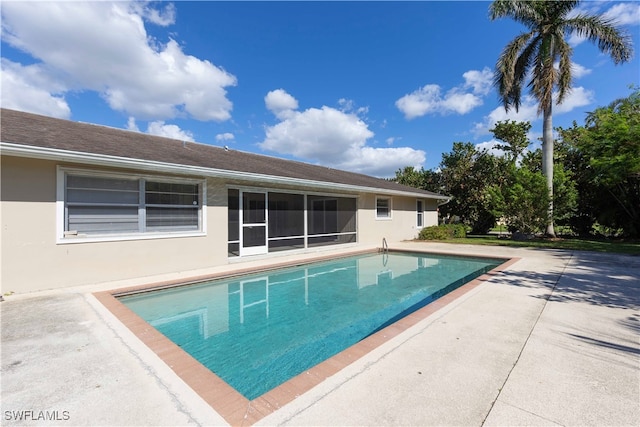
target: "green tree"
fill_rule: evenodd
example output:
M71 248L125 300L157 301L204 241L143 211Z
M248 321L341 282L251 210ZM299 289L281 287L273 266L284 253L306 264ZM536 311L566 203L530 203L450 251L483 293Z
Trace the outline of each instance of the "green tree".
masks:
M396 171L396 175L392 180L398 183L409 186L441 194L445 194L446 192L442 185L440 173L432 170L426 170L423 168L417 170L412 166L407 166Z
M451 153L443 153L440 165L443 186L446 194L452 196L451 200L440 208L442 215L457 216L463 222L472 227L472 233L484 234L495 225L495 217L489 208L484 191L487 187L502 180L505 161L489 154L485 151L478 151L472 143L455 142Z
M576 215L577 207L578 194L572 171L561 165L563 167L554 168L554 175L553 184L554 188L553 197L553 203L554 207L553 214L553 221L561 225L569 225L572 218Z
M572 49L565 39L573 35L584 37L596 44L601 52L609 54L616 64L628 61L632 57L631 37L615 26L614 22L601 17L584 13L572 15L580 1L550 0L521 1L517 0L495 0L490 7L490 19L494 20L505 17L511 18L527 27L528 31L519 35L504 48L496 64L494 83L497 88L502 102L506 110L513 106L518 112L522 99L522 89L526 79L530 76L529 86L532 94L538 102L538 113L543 115L543 169L549 193L548 204L549 213L546 233L551 236L555 236L553 224L553 142L552 109L554 101L554 90L557 90L556 104L561 104L571 89L572 79L571 61Z
M400 184L416 188L423 189L424 185L424 177L422 171L418 171L412 166L407 166L403 168L396 171L394 181Z
M505 152L508 160L515 164L517 160L524 152L530 144L527 134L531 128L530 122L519 122L506 120L508 121L499 121L495 124L494 128L489 130L495 135L493 136L506 144L497 144L495 147Z
M547 223L547 210L546 205L548 196L545 177L539 172L532 171L526 167L517 168L514 164L510 164L506 177L506 182L502 185L490 185L485 192L491 212L497 217L504 219L510 232L520 232L526 234L532 234L541 231Z
M587 194L581 194L581 209L592 208L591 214L601 224L615 229L621 228L628 237L640 237L640 89L636 88L629 97L617 100L606 107L601 107L588 114L583 128L574 124L572 128L560 131L565 143L574 145L581 157L583 163L582 188L588 189Z
M559 149L554 151L554 161L559 167L554 168L554 174L553 185L554 189L553 196L553 222L562 225L568 225L574 218L577 212L578 194L575 177L580 170L580 165L576 163L575 150L570 150L562 140L554 143ZM542 173L542 151L540 148L528 152L521 158L520 167L525 168L532 172L538 173Z
M556 165L561 165L561 168L554 168L554 175L558 169L562 169L568 181L565 185L570 188L571 193L567 196L562 195L561 185L554 180L554 214L560 211L560 215L555 218L558 224L570 227L572 231L583 237L589 236L596 221L594 202L598 197L598 192L590 181L590 168L588 164L588 160L578 148L576 141L580 133L577 125L574 121L573 127L567 130L556 128L561 138L555 141L554 157ZM563 211L561 204L571 201L571 206Z
M504 151L506 159L509 164L505 170L505 180L501 183L495 183L488 188L487 194L493 214L505 220L510 230L528 234L542 231L541 222L545 226L547 217L546 208L546 203L548 196L545 185L539 185L546 182L541 172L541 149L533 152L524 152L530 144L527 134L531 128L531 124L527 122L508 121L498 122L491 131L495 138L506 143L496 146ZM571 215L573 204L570 200L573 196L571 182L562 168L555 169L554 186L558 189L555 193L560 199L554 211L555 216Z

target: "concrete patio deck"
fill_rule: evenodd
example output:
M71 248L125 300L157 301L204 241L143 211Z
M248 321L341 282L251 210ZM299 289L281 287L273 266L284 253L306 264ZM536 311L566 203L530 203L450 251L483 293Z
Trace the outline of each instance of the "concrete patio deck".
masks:
M258 421L258 425L490 425L640 425L640 257L579 252L409 242L395 245L391 249L423 250L433 252L521 258L508 268L366 354L299 397ZM93 292L135 285L134 281L10 296L0 304L1 338L1 425L125 426L140 425L223 425L227 422L94 298ZM274 260L261 260L251 264L237 264L243 268L268 264ZM146 278L151 282L177 277ZM188 272L189 276L215 272Z

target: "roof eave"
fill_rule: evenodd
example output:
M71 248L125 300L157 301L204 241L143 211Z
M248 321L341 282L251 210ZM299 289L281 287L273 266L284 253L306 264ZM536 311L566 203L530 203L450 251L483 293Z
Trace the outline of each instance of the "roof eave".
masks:
M449 197L438 195L430 195L418 192L394 190L321 181L301 179L286 177L220 169L145 160L99 154L49 148L4 142L0 142L0 154L21 157L60 161L110 167L121 167L147 171L199 176L263 182L273 184L281 184L306 186L315 188L362 192L392 195L399 195L423 198L429 198L448 201Z

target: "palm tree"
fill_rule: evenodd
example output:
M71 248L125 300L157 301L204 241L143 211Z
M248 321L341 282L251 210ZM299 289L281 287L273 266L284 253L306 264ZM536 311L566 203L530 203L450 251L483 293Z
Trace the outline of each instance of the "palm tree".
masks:
M543 113L543 159L542 166L549 191L548 221L545 234L555 237L553 222L553 143L552 110L554 90L557 89L556 104L561 104L571 89L572 79L571 61L572 49L566 40L570 35L575 34L597 44L600 51L609 54L615 64L626 62L632 57L632 49L631 38L616 26L613 21L600 16L573 12L580 1L535 0L531 1L517 0L495 0L490 7L490 20L508 17L525 25L529 30L519 35L504 48L497 62L494 77L494 84L498 89L500 98L507 112L512 105L517 112L521 103L522 84L529 78L528 87L538 103L538 114Z

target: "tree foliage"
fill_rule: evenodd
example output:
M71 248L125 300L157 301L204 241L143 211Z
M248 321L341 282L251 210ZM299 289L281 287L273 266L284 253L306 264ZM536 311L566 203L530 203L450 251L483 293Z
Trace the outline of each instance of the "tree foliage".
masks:
M599 229L618 230L620 235L636 238L640 237L640 88L634 88L630 96L597 109L586 116L584 127L575 123L568 129L557 128L561 138L555 141L554 168L554 221L580 235L592 234L596 225ZM544 231L543 220L548 219L544 211L549 195L542 187L542 149L528 151L529 144L526 134L530 127L528 123L500 122L493 129L495 136L505 142L507 154L503 158L479 149L471 143L455 142L450 153L444 153L437 171L408 167L396 172L397 182L451 196L451 201L440 207L440 213L450 221L457 221L471 227L473 233L484 233L495 224L496 219L504 219L511 230L526 233L539 233Z
M617 100L608 106L599 108L587 115L584 126L578 126L575 122L570 129L559 129L563 141L571 153L574 168L580 170L574 178L580 191L579 209L581 221L574 221L573 226L581 233L590 230L595 221L602 225L614 229L621 229L624 235L632 237L640 237L640 89L636 88L629 97Z
M546 180L541 171L541 157L538 150L532 154L522 155L530 144L527 134L531 128L531 124L527 122L506 121L497 123L491 131L495 138L505 142L505 145L498 145L505 153L506 160L510 163L502 171L503 181L495 183L487 188L486 195L490 209L494 216L503 220L510 231L530 234L539 233L547 223L549 214L547 209L549 196L546 186ZM522 161L518 164L520 157Z
M505 142L505 144L498 144L494 147L505 152L508 160L515 164L530 144L527 134L531 128L530 122L519 122L506 120L505 122L499 121L495 124L494 128L490 130L498 140Z
M496 63L494 78L494 83L506 111L513 107L517 112L523 99L522 89L525 84L529 87L532 95L538 101L538 113L543 115L542 171L545 175L549 193L553 196L554 166L554 148L552 118L552 108L554 103L561 104L572 88L572 63L571 58L573 51L567 39L572 35L582 37L596 44L600 51L609 55L616 64L628 61L632 55L632 46L630 36L616 27L614 22L600 16L577 12L579 1L559 0L496 0L490 5L489 12L491 20L507 17L523 24L528 30L517 36L505 46ZM553 214L553 198L549 197L547 234L554 237Z
M524 167L518 168L510 166L505 185L500 186L496 185L488 187L486 191L489 205L494 215L504 220L509 231L527 234L534 234L545 228L547 221L547 199L549 195L546 188L546 179L540 172L536 172Z
M446 192L442 185L440 173L422 168L418 171L412 166L407 166L396 171L394 181L401 184L430 191L437 193L441 193Z
M441 212L450 217L458 217L460 221L470 225L473 233L486 233L495 223L495 217L486 203L484 189L496 182L502 180L501 171L504 160L489 154L485 151L478 151L472 143L455 142L451 153L444 153L440 165L443 186L452 198L450 202L441 208Z

